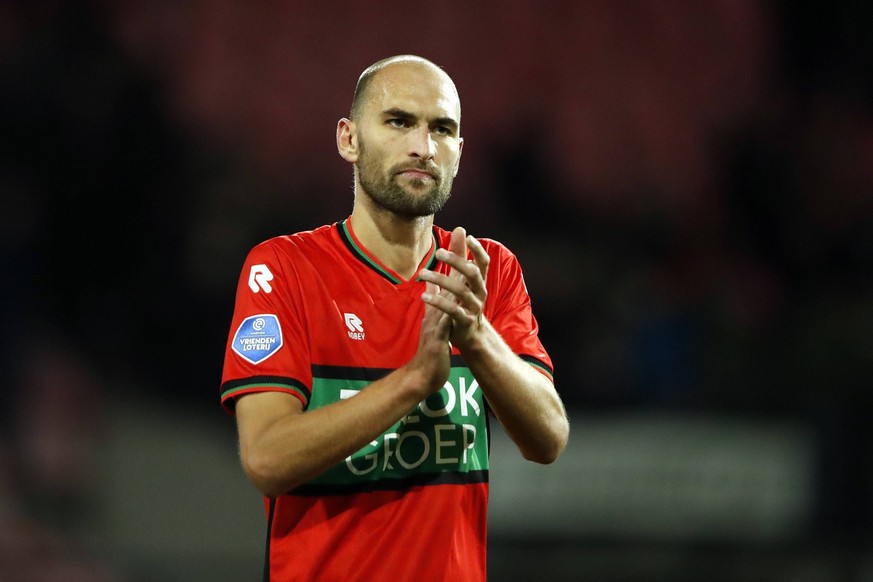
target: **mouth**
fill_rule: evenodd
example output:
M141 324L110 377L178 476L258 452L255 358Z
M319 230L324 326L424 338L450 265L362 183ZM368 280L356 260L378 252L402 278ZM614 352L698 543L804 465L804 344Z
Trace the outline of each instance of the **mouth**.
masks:
M433 175L428 172L419 170L407 170L400 172L400 175L408 178L414 180L418 180L422 181L429 180L433 179Z
M437 180L436 175L434 172L418 167L410 167L406 168L403 168L397 171L396 174L407 178L411 180L423 181L432 180Z

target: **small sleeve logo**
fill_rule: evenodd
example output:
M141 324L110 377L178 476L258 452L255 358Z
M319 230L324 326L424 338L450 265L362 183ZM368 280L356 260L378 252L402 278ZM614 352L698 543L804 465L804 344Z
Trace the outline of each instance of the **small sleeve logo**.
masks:
M259 364L277 352L283 345L282 333L278 318L272 314L262 314L246 318L237 330L234 336L232 348L243 359L253 364Z
M251 267L248 281L248 285L252 292L257 293L262 290L268 294L272 291L272 287L269 282L275 278L266 264L256 264Z

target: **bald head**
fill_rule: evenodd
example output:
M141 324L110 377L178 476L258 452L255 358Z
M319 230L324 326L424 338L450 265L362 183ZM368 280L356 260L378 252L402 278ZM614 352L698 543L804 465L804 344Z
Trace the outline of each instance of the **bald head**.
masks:
M389 57L378 61L364 70L357 81L350 113L350 119L354 121L359 120L366 103L372 98L374 81L378 78L383 71L401 67L416 68L429 71L434 75L441 78L451 89L458 102L458 110L460 108L457 90L450 76L440 67L428 59L414 55L407 54ZM460 119L460 111L458 111L458 122Z

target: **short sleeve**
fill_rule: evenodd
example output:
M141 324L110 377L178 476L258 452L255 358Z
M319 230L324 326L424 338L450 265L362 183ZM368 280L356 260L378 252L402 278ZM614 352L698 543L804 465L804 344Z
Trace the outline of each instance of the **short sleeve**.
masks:
M516 354L552 380L554 374L552 361L539 337L539 327L533 312L531 301L524 279L521 266L516 256L506 246L489 240L489 244L486 248L491 258L491 264L488 275L488 300L491 304L491 308L487 315L492 325Z
M309 361L309 343L307 339L305 313L301 299L300 288L293 262L293 246L286 244L284 249L280 239L272 239L252 248L242 266L236 291L234 309L225 350L220 395L220 403L228 413L233 414L235 399L247 393L266 391L278 391L291 393L307 407L311 393L311 367Z

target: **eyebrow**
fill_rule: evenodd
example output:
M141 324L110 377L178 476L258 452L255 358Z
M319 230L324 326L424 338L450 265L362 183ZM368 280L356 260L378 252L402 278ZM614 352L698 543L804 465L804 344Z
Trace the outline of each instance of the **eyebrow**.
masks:
M396 118L412 121L418 119L418 116L396 107L394 108L390 108L382 112L385 117ZM450 127L453 131L457 132L459 125L457 121L450 117L441 117L433 119L430 123L433 125L442 125Z

